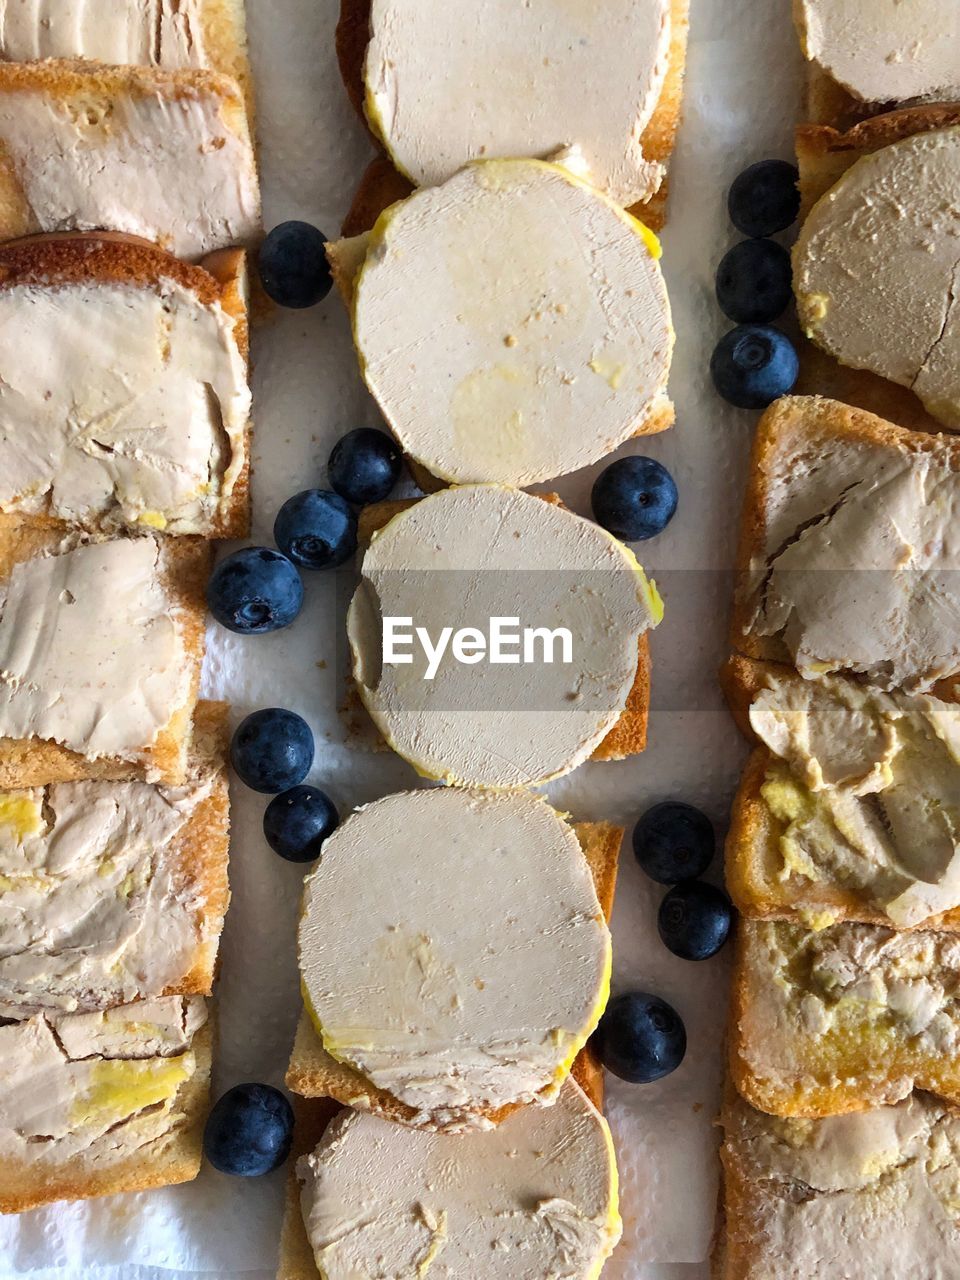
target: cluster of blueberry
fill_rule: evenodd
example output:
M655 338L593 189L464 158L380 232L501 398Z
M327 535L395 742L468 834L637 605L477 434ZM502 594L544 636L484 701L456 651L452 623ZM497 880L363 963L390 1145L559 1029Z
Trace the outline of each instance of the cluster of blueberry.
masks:
M729 215L736 229L749 238L735 245L722 259L716 277L716 296L721 309L737 326L722 337L711 358L711 374L719 395L738 408L759 410L793 390L800 369L796 350L786 333L772 324L786 311L792 299L792 272L789 251L769 237L790 228L799 214L798 169L783 160L766 160L750 166L733 182L728 199Z
M711 821L700 811L682 802L663 802L644 813L633 833L634 854L642 870L653 880L670 887L658 910L658 932L665 946L676 955L689 961L701 961L716 955L728 940L733 922L733 908L725 892L702 880L714 857L716 840ZM660 997L644 992L628 992L611 1000L591 1042L605 1068L631 1083L650 1083L672 1073L684 1059L687 1045L686 1031L680 1015Z

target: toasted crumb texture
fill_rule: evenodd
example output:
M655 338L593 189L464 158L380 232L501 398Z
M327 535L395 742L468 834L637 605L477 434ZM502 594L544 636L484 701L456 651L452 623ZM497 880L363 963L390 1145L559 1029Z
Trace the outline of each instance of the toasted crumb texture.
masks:
M671 39L668 70L659 102L641 138L643 154L648 160L667 165L674 149L681 113L689 29L690 0L671 0ZM350 102L369 131L365 113L364 65L369 38L370 0L342 0L336 35L336 48L340 70ZM370 230L383 208L411 193L413 185L398 173L387 156L381 155L366 171L344 224L343 234L347 236ZM657 232L666 223L669 181L667 177L658 191L649 201L633 206L629 211ZM371 133L372 140L382 150L379 140Z
M248 283L247 253L241 249L218 250L195 265L185 263L149 241L120 233L100 232L48 233L16 240L0 246L0 290L25 286L55 289L70 285L118 284L151 292L167 279L195 294L203 306L219 305L234 322L234 338L243 361L249 360ZM222 500L214 520L197 535L218 539L236 539L248 536L250 516L250 448L251 422L247 421L240 469L230 494ZM111 530L93 523L91 532ZM65 535L72 526L60 521Z
M309 1098L331 1098L360 1110L369 1110L401 1123L416 1125L418 1116L415 1110L374 1086L356 1071L337 1061L327 1053L308 1014L303 1011L286 1077L287 1086L297 1094ZM574 828L591 870L602 910L608 921L612 911L623 830L607 823L576 824ZM593 1096L602 1086L602 1072L588 1049L581 1066L576 1068L578 1083ZM478 1113L484 1120L496 1125L519 1108L514 1105Z
M844 1277L848 1280L891 1280L904 1275L947 1277L960 1273L960 1229L956 1219L957 1153L960 1142L960 1112L927 1096L915 1095L900 1104L858 1115L811 1121L772 1118L754 1110L729 1088L722 1116L723 1199L720 1230L713 1257L714 1280L805 1280L809 1277Z
M211 560L210 544L198 538L187 538L159 540L161 582L169 597L171 612L178 622L191 672L190 694L183 706L174 709L168 722L152 744L146 744L136 760L103 757L91 760L53 741L36 738L18 739L0 738L0 790L90 779L118 780L139 779L179 786L185 777L190 729L196 704L205 644L205 592ZM14 566L34 557L54 553L64 545L63 528L56 522L22 521L15 517L0 516L0 587L8 581Z
M792 922L743 920L738 933L733 981L733 1007L730 1035L730 1070L736 1089L751 1105L769 1114L810 1119L863 1111L897 1102L919 1089L960 1103L960 938L956 934L921 931L903 933L861 924L839 924L817 931Z
M801 222L858 159L904 138L960 124L960 104L950 103L908 107L873 116L839 128L824 124L803 125L796 132L796 147L800 172ZM825 396L865 410L913 430L940 433L944 425L929 414L912 391L871 372L847 368L807 339L800 339L801 368L796 390L798 394Z
M202 1157L202 1138L209 1102L212 1059L213 1029L209 1021L194 1035L191 1046L197 1064L194 1073L181 1084L171 1109L170 1123L165 1132L134 1152L115 1155L107 1148L94 1159L80 1155L58 1163L55 1159L31 1160L17 1164L7 1161L0 1168L0 1213L9 1214L24 1212L53 1202L82 1200L126 1192L142 1191L192 1181L199 1173Z

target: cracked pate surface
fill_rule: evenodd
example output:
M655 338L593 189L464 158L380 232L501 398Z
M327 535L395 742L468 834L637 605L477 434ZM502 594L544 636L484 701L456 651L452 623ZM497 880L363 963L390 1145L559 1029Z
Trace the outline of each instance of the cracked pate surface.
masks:
M859 159L818 203L805 222L794 252L795 285L801 322L808 336L846 365L873 372L913 390L933 417L948 427L960 430L960 313L957 306L960 275L960 126L912 136Z
M200 67L208 65L204 45L203 0L120 0L109 5L100 0L0 0L0 57L11 62L25 62L51 58L85 58L114 65L150 65L162 67Z

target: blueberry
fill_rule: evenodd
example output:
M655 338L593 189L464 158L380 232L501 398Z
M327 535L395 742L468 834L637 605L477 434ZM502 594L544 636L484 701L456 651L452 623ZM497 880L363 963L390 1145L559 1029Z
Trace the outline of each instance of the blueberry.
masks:
M370 428L359 428L349 433L338 442L330 456L328 467L331 486L347 502L361 506L385 500L390 494L398 480L402 469L402 458L400 450L394 440L383 432Z
M332 277L326 254L324 234L313 226L301 221L289 221L277 226L267 235L260 249L258 262L261 281L268 296L280 306L296 309L312 307L324 299L332 286Z
M317 489L303 491L289 499L281 509L275 521L274 536L278 546L297 565L305 569L320 570L337 567L354 555L357 547L357 519L348 504L337 494Z
M728 199L729 216L735 227L745 235L752 237L768 236L786 229L797 219L800 210L799 173L797 167L783 160L771 159L753 164L739 175L731 186Z
M716 842L713 826L707 816L689 804L667 801L655 805L642 816L634 831L633 840L634 853L641 868L650 878L662 884L671 885L701 876L707 869L714 857Z
M674 1009L659 997L645 993L636 992L618 996L610 1001L591 1042L603 1065L614 1074L630 1083L650 1083L673 1073L685 1057L687 1040L684 1024Z
M307 786L296 786L275 797L266 808L263 824L264 832L268 845L284 859L293 862L311 862L319 856L324 842L339 824L339 815L331 800L320 790Z
M236 552L224 559L213 572L207 589L207 602L212 615L228 630L244 635L263 634L289 626L299 614L303 601L303 584L297 569L284 555L266 547L249 547Z
M741 325L727 333L718 344L712 356L710 370L718 393L730 403L743 409L763 409L780 397L789 393L795 385L799 371L798 356L793 344L780 330L769 326Z
M744 240L731 248L721 261L716 278L716 295L720 307L729 318L738 323L765 323L775 320L786 310L793 296L791 259L787 250L775 242L767 239Z
M276 1169L286 1161L292 1145L294 1114L288 1099L277 1089L261 1084L241 1084L231 1089L219 1099L208 1116L203 1139L204 1153L211 1164L220 1172L239 1177L260 1177Z
M231 745L231 762L236 773L247 786L258 792L272 794L283 792L301 783L312 767L315 749L313 735L307 723L296 713L277 708L259 710L245 718L234 733Z
M651 458L634 456L617 460L604 470L595 483L592 492L592 506L595 518L602 527L624 541L641 541L657 536L669 523L677 510L678 492L672 476L661 464Z
M690 961L700 961L712 957L723 947L729 936L732 924L733 912L730 900L723 891L703 881L692 880L674 886L664 897L658 913L658 930L664 945L677 956Z

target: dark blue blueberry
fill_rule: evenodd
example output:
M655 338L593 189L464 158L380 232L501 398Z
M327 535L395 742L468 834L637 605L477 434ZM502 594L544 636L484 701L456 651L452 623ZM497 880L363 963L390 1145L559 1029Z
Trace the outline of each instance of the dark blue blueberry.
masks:
M687 1041L684 1024L674 1009L659 997L645 993L636 992L618 996L611 1000L592 1039L591 1043L604 1066L614 1074L628 1082L637 1084L650 1083L669 1075L679 1066L685 1056Z
M264 832L268 845L285 860L301 863L313 861L319 856L324 842L335 830L339 822L339 813L331 801L321 790L308 786L297 786L275 797L266 808L263 824Z
M728 896L721 890L706 882L693 880L676 885L665 896L658 912L658 930L664 945L677 956L690 961L706 960L716 954L726 943L732 926L733 908Z
M296 567L283 555L272 549L263 547L249 547L236 552L226 558L215 569L208 584L207 599L211 613L226 629L244 635L263 634L286 627L296 619L302 606L304 593L302 581Z
M325 249L325 235L312 225L299 221L289 221L277 226L267 235L260 249L258 262L261 281L268 296L280 306L296 309L312 307L324 299L332 286L332 277Z
M269 708L255 712L244 719L234 734L231 745L231 763L239 778L250 788L261 793L274 794L286 791L302 782L312 767L315 749L313 735L308 724L296 713L284 709Z
M595 482L592 493L592 509L597 522L616 537L629 542L647 540L663 531L675 514L678 502L678 491L672 476L661 464L651 458L634 456L617 460L604 470Z
M338 442L330 456L328 468L331 487L347 502L360 506L382 501L389 497L400 476L402 468L402 455L396 442L385 433L372 428L359 428L349 433Z
M729 215L735 227L748 237L762 237L771 235L786 229L797 219L800 210L799 175L797 167L785 161L772 159L753 164L740 174L731 185L728 200Z
M730 403L743 409L763 409L793 389L799 373L799 363L797 353L791 341L779 330L770 326L741 325L727 333L718 344L712 356L710 370L717 392Z
M787 249L773 241L765 239L744 240L731 248L721 261L716 278L716 295L720 307L727 316L737 323L767 323L777 319L788 307L793 296L791 259Z
M689 804L667 801L653 806L641 818L634 831L633 840L634 853L641 868L650 878L662 884L672 885L701 876L708 868L714 857L716 840L712 824L707 816Z
M337 567L354 555L357 547L357 519L349 505L337 494L317 489L302 491L287 501L281 509L275 521L274 536L278 546L297 565L308 570L321 570Z
M204 1152L210 1163L220 1172L236 1177L260 1177L278 1168L286 1161L292 1145L294 1114L288 1099L277 1089L261 1084L242 1084L233 1088L221 1097L209 1114L204 1131Z

